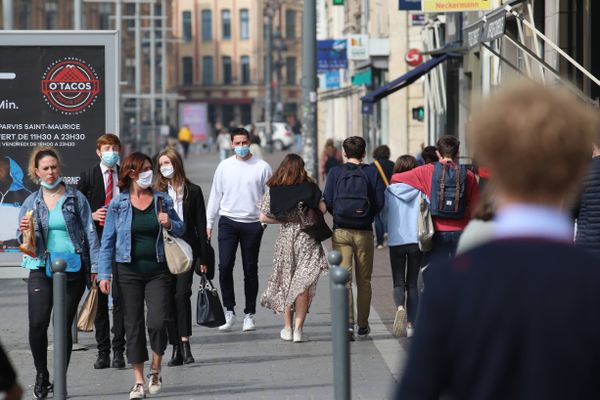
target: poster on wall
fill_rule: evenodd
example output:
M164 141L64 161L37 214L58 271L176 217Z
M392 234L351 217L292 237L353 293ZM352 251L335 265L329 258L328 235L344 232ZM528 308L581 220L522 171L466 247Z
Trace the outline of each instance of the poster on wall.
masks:
M207 119L208 115L208 107L207 103L197 102L181 102L179 105L179 125L182 126L186 125L190 128L194 142L201 141L206 141L208 137L207 127L208 127Z
M40 189L38 184L28 176L28 162L31 152L37 147L51 147L58 152L62 160L62 174L64 182L76 186L81 172L96 163L95 144L97 137L107 132L118 133L115 115L107 119L107 113L114 114L114 110L107 106L115 104L116 88L112 87L107 91L107 75L115 76L115 72L107 73L107 48L102 45L76 45L68 46L46 45L16 45L1 33L0 38L0 218L0 265L6 264L6 255L20 255L16 238L19 211L22 203L33 192ZM111 96L111 101L107 103L107 95Z
M333 70L344 69L348 68L347 47L348 42L347 39L329 39L325 40L317 40L317 68L320 73L325 73L326 71Z

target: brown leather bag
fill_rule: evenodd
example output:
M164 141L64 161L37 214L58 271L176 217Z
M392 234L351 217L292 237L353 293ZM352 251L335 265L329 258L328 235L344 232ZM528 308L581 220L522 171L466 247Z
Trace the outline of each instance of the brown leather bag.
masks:
M302 211L300 220L301 230L317 241L321 242L330 238L333 232L329 227L326 222L323 214L320 210L302 206Z

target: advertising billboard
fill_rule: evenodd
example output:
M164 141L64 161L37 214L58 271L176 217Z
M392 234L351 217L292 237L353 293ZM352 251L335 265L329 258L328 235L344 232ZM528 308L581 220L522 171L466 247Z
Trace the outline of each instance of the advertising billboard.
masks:
M197 102L179 102L179 125L182 126L186 125L190 128L194 142L199 141L206 141L208 137L207 127L208 125L207 121L208 115L208 107L207 103Z
M81 172L98 162L95 150L96 138L107 132L118 134L118 103L116 33L111 31L78 33L54 31L50 32L43 31L13 32L8 31L0 33L0 221L0 265L13 265L21 263L16 236L20 206L30 193L39 189L38 185L27 176L29 155L35 147L46 146L54 148L61 156L63 165L62 174L67 184L76 185Z
M484 11L491 10L493 5L492 0L422 0L422 12L439 12L441 13L450 12L479 11Z

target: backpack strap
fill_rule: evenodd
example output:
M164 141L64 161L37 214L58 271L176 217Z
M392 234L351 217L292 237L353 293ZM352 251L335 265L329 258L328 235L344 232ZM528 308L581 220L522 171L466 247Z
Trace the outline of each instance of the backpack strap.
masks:
M455 212L458 212L459 207L460 191L460 179L461 175L460 174L461 170L462 169L457 166L455 166L456 172L456 181L455 200Z
M445 183L446 165L442 163L440 163L442 169L442 173L440 183L439 203L438 206L440 211L443 210L444 199L445 189Z
M374 164L378 170L379 173L382 179L386 186L386 187L390 185L390 184L383 170L381 165L377 159L374 159Z

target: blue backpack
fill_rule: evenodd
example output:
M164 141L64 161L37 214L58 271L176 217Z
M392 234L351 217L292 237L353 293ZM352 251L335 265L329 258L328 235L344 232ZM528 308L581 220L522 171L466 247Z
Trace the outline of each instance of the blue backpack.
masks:
M465 192L465 185L467 173L466 167L462 165L457 165L450 162L446 163L436 162L434 165L434 170L432 177L430 199L430 209L432 217L451 219L462 219L464 216L466 203Z
M372 222L371 209L371 205L369 197L369 181L361 166L354 168L350 168L345 165L340 166L341 172L336 181L333 200L333 210L334 222L342 228L359 229Z

